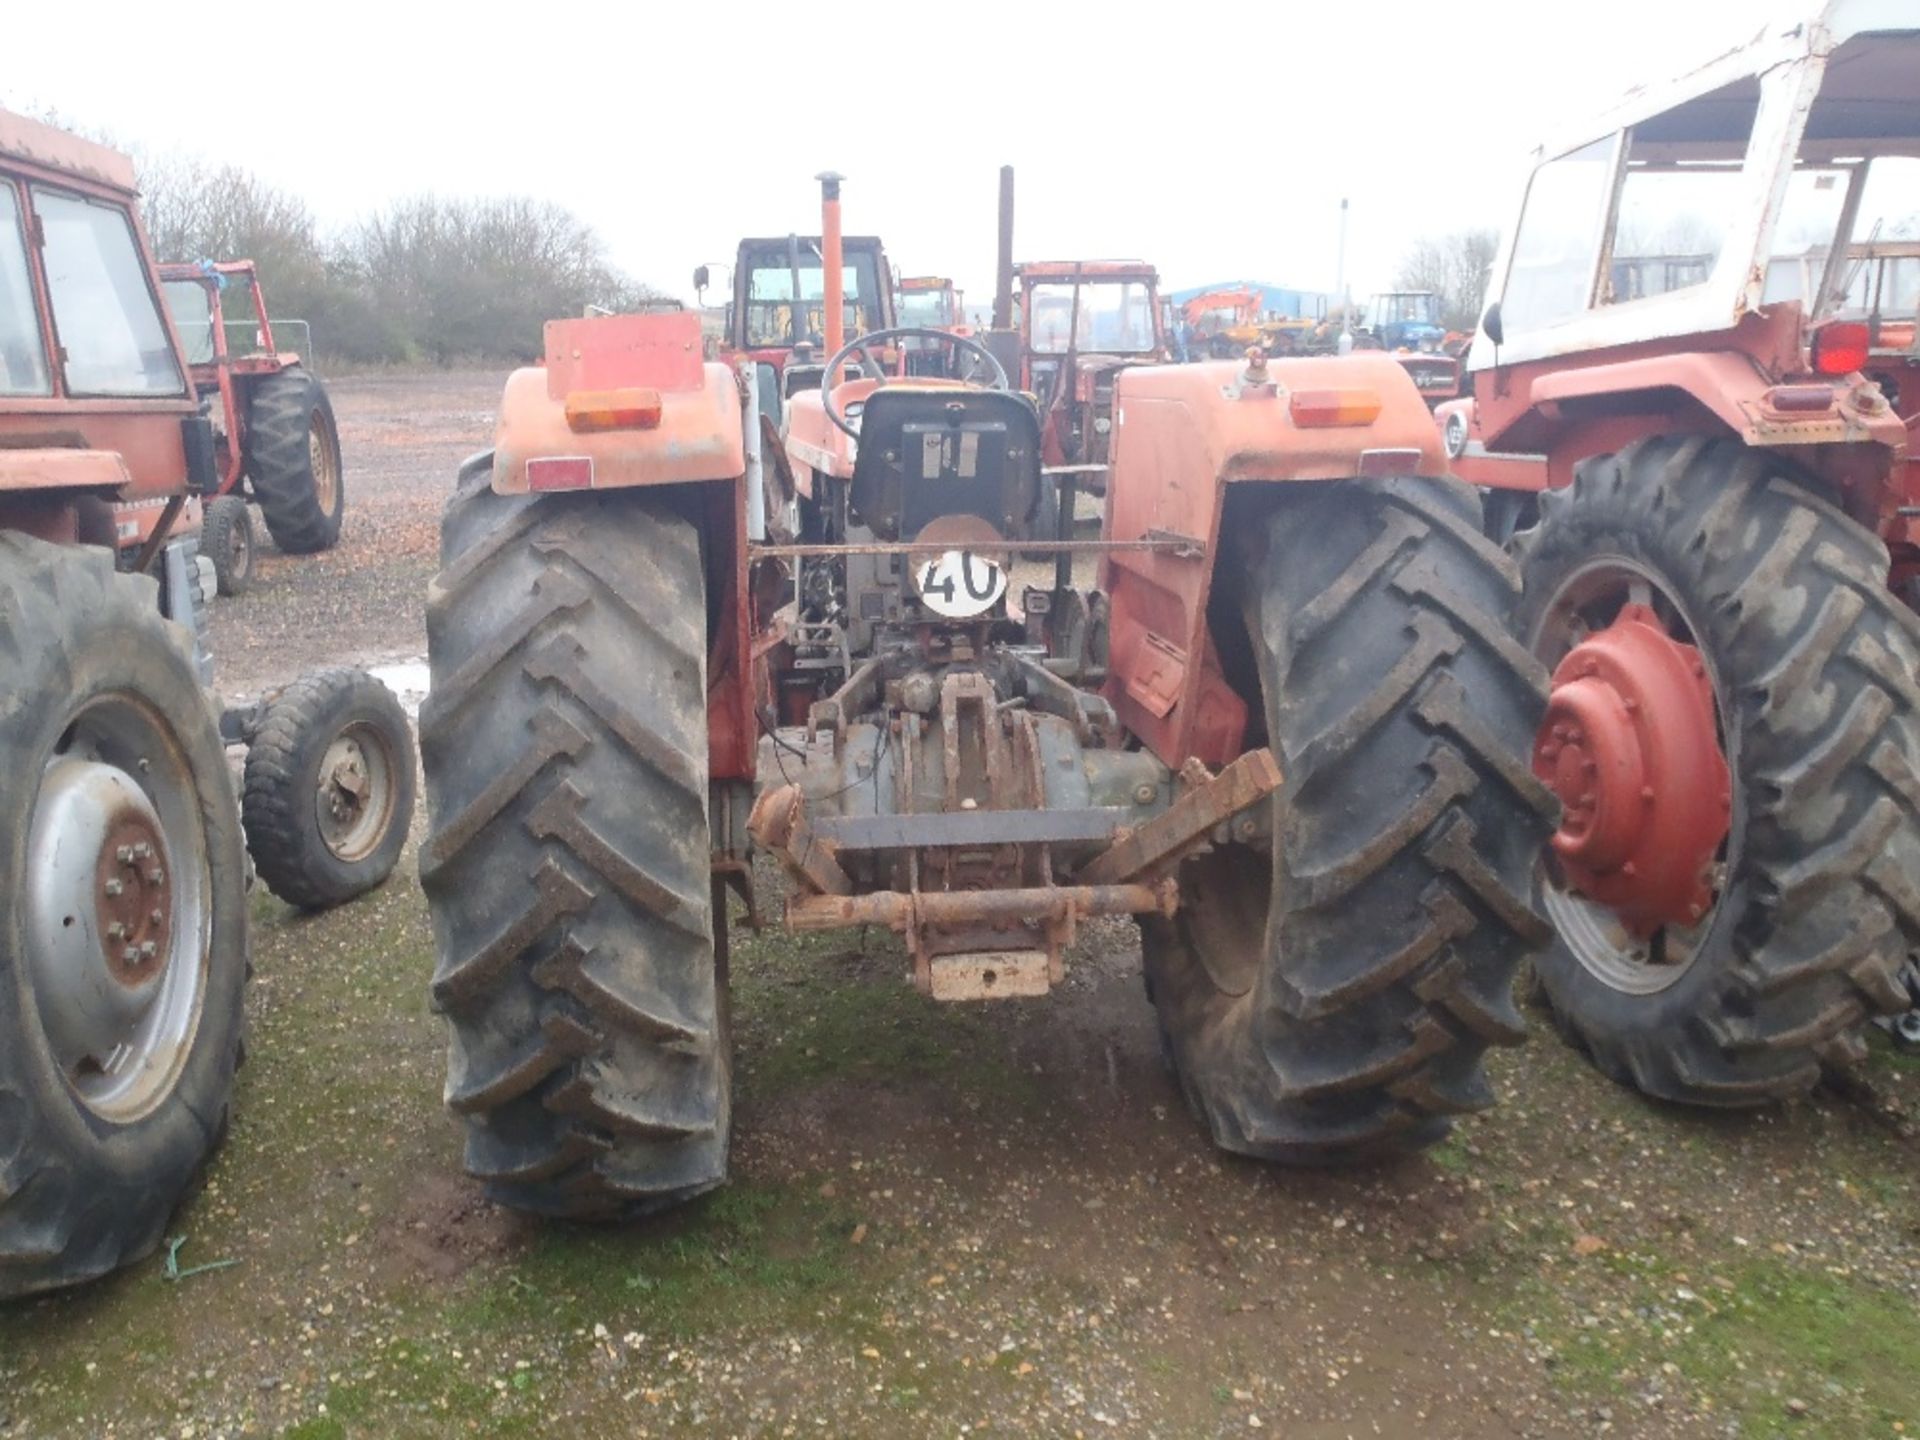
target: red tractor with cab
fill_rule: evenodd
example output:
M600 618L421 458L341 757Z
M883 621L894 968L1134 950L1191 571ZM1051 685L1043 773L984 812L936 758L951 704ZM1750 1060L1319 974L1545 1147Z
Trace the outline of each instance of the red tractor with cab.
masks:
M216 708L202 622L212 569L178 527L196 499L219 491L219 452L138 218L132 164L124 155L27 119L0 111L0 1186L0 1300L89 1279L153 1251L192 1176L225 1129L241 1037L252 870L294 906L334 905L385 880L406 837L415 793L412 736L396 698L365 672L337 668L305 677L244 708ZM117 526L136 505L145 537L129 554ZM228 745L248 747L237 794Z
M1638 91L1607 117L1566 131L1536 152L1470 357L1472 400L1442 417L1456 469L1481 484L1522 571L1521 643L1553 674L1552 696L1529 765L1564 807L1535 883L1557 937L1536 965L1560 1023L1605 1072L1666 1100L1738 1107L1795 1095L1863 1054L1863 1022L1905 1015L1920 993L1911 958L1920 947L1920 354L1920 6L1836 0L1665 86Z
M302 363L299 354L278 350L254 262L244 260L159 266L163 296L186 351L196 393L213 409L219 485L202 500L201 552L213 561L220 595L239 595L252 579L254 535L247 499L258 503L274 545L287 554L311 554L332 548L339 540L345 500L338 429L324 385ZM231 317L230 290L245 297L237 320ZM252 339L236 352L231 342L235 330Z
M1484 536L1475 492L1445 477L1433 422L1401 366L1386 357L1128 366L1115 372L1104 529L1098 541L1051 536L1041 523L1044 410L984 343L937 329L846 333L836 176L825 203L822 384L787 396L778 441L796 488L802 539L779 540L755 500L764 454L754 359L702 363L695 316L641 315L551 322L544 363L508 379L492 450L461 468L427 612L432 688L420 721L432 826L419 863L437 934L432 999L451 1027L446 1103L465 1122L467 1167L503 1203L554 1216L611 1218L651 1213L724 1182L731 1125L727 892L750 889L757 851L786 872L785 924L798 932L882 925L902 937L911 982L940 1001L1038 1000L1060 983L1078 927L1091 916L1139 916L1147 991L1187 1097L1221 1146L1279 1162L1324 1164L1416 1150L1490 1100L1483 1051L1522 1037L1510 982L1528 947L1548 933L1526 890L1554 803L1526 761L1545 698L1545 669L1507 636L1519 589L1513 563ZM1156 339L1151 272L1028 271L1035 358L1148 352ZM975 380L900 374L884 354L909 338L952 347ZM1040 550L1056 560L1044 583L1014 584L1011 555ZM1070 560L1098 556L1100 591L1077 588Z

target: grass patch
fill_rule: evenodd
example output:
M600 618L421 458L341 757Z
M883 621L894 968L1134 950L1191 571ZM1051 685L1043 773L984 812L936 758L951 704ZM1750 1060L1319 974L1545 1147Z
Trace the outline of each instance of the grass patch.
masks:
M556 1225L544 1229L534 1246L455 1309L458 1322L485 1330L503 1323L545 1327L582 1327L631 1315L637 1328L654 1335L689 1337L724 1326L765 1321L803 1323L826 1298L846 1293L853 1273L848 1238L856 1223L848 1214L809 1190L737 1182L655 1223L614 1230Z
M1714 1272L1732 1288L1680 1269L1660 1255L1608 1251L1582 1273L1534 1277L1512 1291L1496 1309L1507 1325L1533 1324L1535 1334L1553 1350L1555 1384L1568 1393L1594 1399L1637 1395L1653 1385L1736 1420L1742 1436L1852 1437L1891 1433L1894 1422L1913 1423L1912 1357L1920 1350L1920 1313L1908 1299L1851 1275L1840 1275L1785 1261L1749 1261ZM1786 1410L1788 1400L1805 1401L1808 1413L1794 1417Z

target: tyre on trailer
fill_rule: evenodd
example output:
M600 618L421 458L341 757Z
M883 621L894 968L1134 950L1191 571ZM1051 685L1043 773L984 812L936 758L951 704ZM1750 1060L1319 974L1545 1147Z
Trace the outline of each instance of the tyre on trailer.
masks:
M271 699L249 745L243 779L243 819L248 845L261 878L279 898L305 909L339 905L383 883L394 869L410 828L416 793L414 745L406 714L389 688L361 669L335 668L304 676Z
M249 587L253 572L254 542L251 514L246 502L238 495L228 494L215 497L204 504L199 550L212 561L218 596L237 597Z
M420 723L431 822L420 873L434 919L438 955L431 996L451 1026L446 1103L466 1120L466 1166L499 1202L552 1216L609 1218L650 1212L708 1190L725 1180L732 1066L726 1008L724 907L714 905L710 879L703 569L699 533L666 497L649 492L506 498L490 490L491 455L465 465L442 527L442 569L429 591L430 693Z
M244 458L246 475L275 545L288 554L312 554L332 548L339 538L344 508L344 489L339 436L330 400L319 380L298 365L256 381L251 391Z
M1920 622L1886 590L1889 556L1880 539L1813 494L1783 459L1733 442L1700 438L1648 440L1581 465L1570 488L1543 495L1539 522L1516 541L1526 589L1521 634L1556 674L1555 696L1535 760L1572 804L1542 868L1541 897L1558 937L1536 966L1556 1020L1606 1074L1663 1099L1732 1107L1791 1097L1812 1087L1823 1066L1859 1057L1863 1020L1908 1008L1900 964L1920 943L1920 688ZM1604 762L1595 788L1579 784L1583 757Z
M1308 487L1283 499L1264 525L1265 552L1250 557L1242 596L1252 661L1259 673L1266 738L1281 767L1270 854L1246 844L1223 845L1182 867L1179 914L1142 922L1146 980L1184 1093L1223 1148L1276 1161L1321 1164L1418 1149L1445 1136L1452 1116L1490 1105L1484 1050L1525 1037L1510 991L1517 965L1549 932L1529 903L1529 877L1555 803L1525 762L1545 700L1545 672L1508 634L1519 585L1512 562L1483 537L1473 493L1449 481L1401 479Z
M242 1032L246 944L245 864L238 814L217 722L199 685L182 631L160 618L153 581L115 573L112 554L93 547L59 547L8 533L0 536L0 748L0 874L7 888L0 909L0 1299L97 1278L152 1251L192 1177L223 1132Z

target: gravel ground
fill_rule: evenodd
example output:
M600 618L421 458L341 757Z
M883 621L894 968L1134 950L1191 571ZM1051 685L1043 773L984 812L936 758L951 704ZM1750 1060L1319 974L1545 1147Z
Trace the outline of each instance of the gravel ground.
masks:
M256 895L252 1057L241 1075L230 1140L177 1221L179 1279L157 1257L105 1283L0 1313L0 1436L816 1435L1273 1436L1888 1436L1920 1434L1920 1200L1914 1187L1920 1063L1876 1043L1863 1082L1785 1110L1719 1117L1651 1105L1598 1078L1539 1021L1533 1044L1495 1057L1498 1105L1427 1156L1355 1173L1285 1173L1215 1153L1163 1072L1129 924L1087 925L1064 988L1046 1001L940 1008L910 990L904 954L883 936L746 937L734 949L738 1060L733 1184L660 1221L605 1231L538 1224L490 1208L460 1174L456 1131L439 1106L444 1033L425 1003L432 937L409 855L389 886L341 912L307 918ZM486 443L499 376L354 379L336 385L352 506L343 548L316 561L263 555L258 589L214 612L224 689L245 694L320 662L417 657L438 511L460 457Z

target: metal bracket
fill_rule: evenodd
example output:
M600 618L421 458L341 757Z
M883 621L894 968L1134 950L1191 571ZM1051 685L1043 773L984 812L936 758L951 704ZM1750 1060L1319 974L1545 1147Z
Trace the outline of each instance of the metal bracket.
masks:
M1115 885L1154 871L1168 869L1193 848L1205 842L1216 825L1272 794L1282 781L1281 771L1270 749L1263 748L1243 755L1211 777L1197 761L1189 761L1181 774L1198 782L1177 798L1168 809L1118 838L1112 846L1082 867L1073 878L1081 885Z

